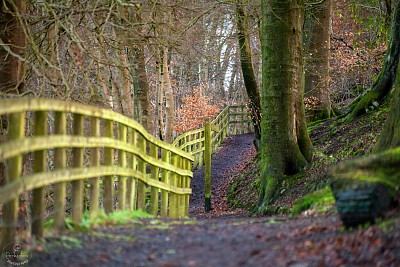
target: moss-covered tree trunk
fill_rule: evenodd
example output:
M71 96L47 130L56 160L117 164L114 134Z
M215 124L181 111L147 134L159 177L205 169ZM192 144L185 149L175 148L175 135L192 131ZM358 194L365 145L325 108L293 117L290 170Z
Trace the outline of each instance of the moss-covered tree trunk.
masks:
M263 77L262 94L262 129L261 150L262 182L258 204L259 212L263 212L275 195L279 184L286 175L293 175L303 170L312 161L312 146L307 132L303 102L303 66L302 43L302 30L304 15L304 2L296 0L262 0L262 72Z
M309 9L306 26L306 37L307 41L305 47L305 56L306 60L305 73L305 97L309 98L314 101L310 111L310 121L329 118L331 114L331 103L329 93L329 71L330 49L331 8L331 0L326 0L317 5L312 5Z
M397 76L391 105L391 109L389 113L385 123L380 137L377 143L374 148L374 153L378 153L389 149L394 148L400 147L400 71L398 67L397 72ZM400 173L400 166L399 171Z
M359 101L352 103L352 110L347 116L347 121L351 121L361 115L365 113L368 108L375 102L382 101L388 94L391 90L393 86L396 76L397 70L400 54L400 1L395 1L394 15L392 20L390 36L389 42L389 46L386 54L384 63L381 71L377 79L372 86L372 87Z
M238 35L238 40L240 51L240 57L241 67L243 75L243 79L245 84L246 91L250 101L250 108L252 120L254 127L254 144L258 152L260 147L261 131L261 102L260 95L253 67L252 60L249 36L248 22L248 18L243 8L242 4L242 0L239 0L236 6L236 12Z
M330 175L332 178L331 185L332 191L336 200L336 208L345 226L354 226L369 222L373 222L386 211L394 199L399 195L400 177L399 167L400 165L400 147L397 148L388 150L382 153L352 161L345 162L340 164L331 170Z

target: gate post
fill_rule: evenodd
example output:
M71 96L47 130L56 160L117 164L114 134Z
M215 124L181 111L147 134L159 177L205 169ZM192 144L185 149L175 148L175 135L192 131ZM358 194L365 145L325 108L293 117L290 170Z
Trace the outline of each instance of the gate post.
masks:
M205 190L205 211L207 212L211 211L211 163L212 145L211 124L209 119L205 119L205 142L204 161L205 165L204 168Z

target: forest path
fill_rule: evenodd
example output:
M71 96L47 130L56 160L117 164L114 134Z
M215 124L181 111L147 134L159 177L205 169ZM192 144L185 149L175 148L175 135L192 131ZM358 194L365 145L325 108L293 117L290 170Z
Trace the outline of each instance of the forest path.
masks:
M252 134L236 136L229 138L213 157L213 173L212 198L214 209L211 213L204 213L203 203L204 189L201 168L195 172L193 182L193 194L190 205L190 219L179 220L167 219L145 219L118 226L114 225L97 227L90 232L74 231L58 237L48 237L43 251L34 253L28 264L36 267L90 266L109 267L130 266L134 267L147 266L173 267L177 266L190 267L282 266L299 267L328 266L400 266L400 219L384 228L376 226L344 232L340 220L336 214L290 218L283 216L250 218L243 211L230 210L225 201L227 184L231 174L240 172L243 161L251 160L252 150Z
M201 218L211 218L229 216L243 216L246 211L240 210L232 210L229 206L226 201L227 188L232 175L247 162L251 161L255 153L255 150L253 144L253 134L249 133L227 137L223 143L212 156L211 173L211 194L212 210L209 214L204 212L204 166L194 171L194 175L191 182L192 194L190 197L189 213L190 217Z

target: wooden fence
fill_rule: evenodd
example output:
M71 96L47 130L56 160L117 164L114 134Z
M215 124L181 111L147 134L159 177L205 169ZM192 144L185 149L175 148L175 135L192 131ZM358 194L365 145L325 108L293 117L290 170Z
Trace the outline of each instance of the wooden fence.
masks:
M106 213L119 209L147 209L153 214L174 218L188 216L189 195L191 194L190 184L193 156L174 146L161 141L151 135L137 122L113 111L80 104L46 99L9 99L0 101L0 113L4 139L0 146L0 161L5 163L5 180L0 188L0 202L3 206L2 211L2 232L1 247L14 241L18 222L18 210L21 198L32 202L32 233L37 236L42 236L43 232L46 207L52 206L52 215L55 229L63 229L66 210L70 211L73 221L81 222L84 210L89 210L91 216L95 216L102 207Z

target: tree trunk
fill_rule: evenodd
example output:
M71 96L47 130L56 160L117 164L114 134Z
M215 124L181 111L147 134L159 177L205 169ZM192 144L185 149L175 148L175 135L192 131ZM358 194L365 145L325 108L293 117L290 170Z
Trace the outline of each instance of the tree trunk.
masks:
M0 95L10 95L8 94L21 95L24 91L24 78L25 58L26 40L21 23L18 19L19 14L22 14L26 12L26 6L25 1L14 1L13 5L4 1L0 6L0 85ZM3 161L0 165L0 185L4 182L5 176L4 174L5 168ZM3 133L7 128L7 119L1 116L0 121ZM0 135L0 143L4 142L4 136Z
M153 132L152 122L150 114L149 85L147 77L145 59L145 48L142 41L138 40L137 44L135 44L133 48L134 54L134 61L135 71L137 78L138 89L137 93L137 97L139 101L139 115L140 121L147 131L151 133ZM134 15L135 20L139 25L136 27L140 27L138 31L141 33L143 31L141 26L142 20L140 13L140 9L138 5L138 9Z
M131 118L134 118L134 101L132 91L132 87L131 76L129 68L129 64L127 52L127 48L125 48L124 51L121 51L121 59L123 66L121 71L122 71L123 82L122 86L119 87L121 91L120 94L122 97L121 102L123 110L124 115L125 115Z
M303 170L312 161L312 147L307 131L302 98L303 94L303 68L302 45L302 30L304 14L304 2L296 0L262 0L262 71L263 75L262 98L262 115L261 164L262 180L259 200L258 204L259 212L264 212L274 197L279 185L286 175L293 175Z
M331 12L331 0L326 0L321 2L319 5L313 6L308 19L309 42L306 47L305 85L305 98L315 98L316 103L312 106L310 111L311 115L310 120L312 121L329 118L331 114L331 103L329 93L329 75L330 45Z
M383 127L381 135L377 143L374 148L374 153L378 153L389 149L399 147L400 145L400 75L399 73L400 71L398 67L397 71L397 75L394 92L393 93L393 97L391 105L391 109L389 113L385 123Z
M259 151L260 146L261 132L261 104L260 95L256 79L253 68L251 52L248 26L247 17L240 2L236 6L236 11L238 34L238 40L240 52L240 59L241 65L246 91L250 101L250 109L252 120L254 127L254 144L257 151Z
M372 89L365 94L358 102L353 104L354 107L351 112L347 116L346 120L349 122L360 116L364 114L368 108L373 104L371 103L382 101L392 88L396 77L397 69L399 61L400 53L400 1L395 1L395 5L394 16L392 20L391 30L389 42L389 46L386 54L384 63L381 71L377 79L372 86Z
M135 71L137 76L138 86L138 97L140 108L140 119L141 123L145 128L148 132L152 133L152 127L151 118L149 114L150 110L149 90L149 86L147 78L145 62L144 47L143 45L136 45L134 49Z
M26 43L26 37L24 33L22 21L23 14L26 12L26 3L22 0L4 1L0 4L0 94L5 96L12 95L20 95L25 91L24 84L25 59ZM31 220L28 212L30 208L29 199L25 192L21 198L26 201L26 209L24 213L20 208L18 200L3 204L1 209L3 216L10 215L15 216L18 212L18 221L27 222ZM2 253L13 252L11 250L4 249L12 236L15 235L14 225L11 225L4 218L0 227L0 245L2 249ZM11 131L11 125L9 125L6 116L0 116L0 143L4 142L5 138L3 134L6 130ZM5 182L11 182L10 177L5 176L6 166L2 161L0 164L0 187ZM18 209L17 213L13 212Z
M164 77L163 57L162 52L158 47L157 49L157 62L156 60L157 67L157 71L158 81L157 86L158 84L157 97L157 112L158 126L158 130L159 138L163 141L165 140L164 121Z
M128 48L127 44L126 35L122 30L118 30L117 35L118 39L122 46L122 51L119 51L121 56L121 60L120 64L122 65L120 69L122 73L122 77L121 86L119 86L121 98L121 102L123 114L131 118L134 118L134 101L132 91L132 79L129 67L128 52ZM122 25L127 21L129 21L128 14L128 7L124 6L120 6L119 11L120 21Z
M234 63L230 79L228 86L227 85L228 91L227 91L224 99L227 104L230 99L231 101L231 97L230 96L232 95L235 88L235 80L236 80L238 64L236 60L235 59L235 63Z
M8 1L3 2L0 6L0 57L1 61L0 68L0 92L3 94L14 94L18 95L24 92L24 69L25 63L24 63L26 44L26 39L20 19L22 19L20 15L26 12L26 3L22 0L18 0L11 3Z
M175 107L173 91L169 72L168 51L168 50L165 46L163 49L163 69L164 67L163 76L165 89L166 109L165 132L165 141L169 143L172 143L173 139L173 133L175 114Z

